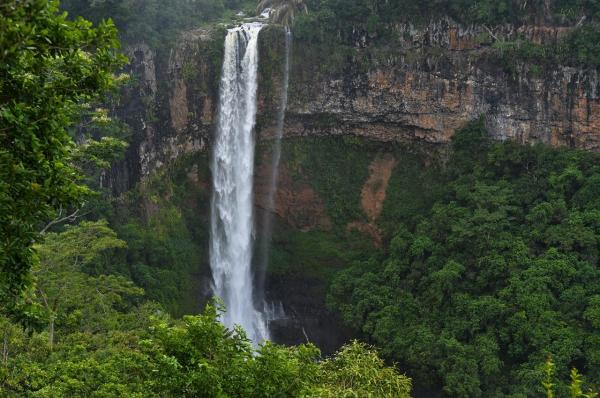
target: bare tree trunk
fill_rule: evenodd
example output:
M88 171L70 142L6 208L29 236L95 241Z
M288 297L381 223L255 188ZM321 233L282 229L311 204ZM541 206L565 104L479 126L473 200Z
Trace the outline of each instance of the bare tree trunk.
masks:
M4 334L3 345L2 357L3 363L6 367L8 361L9 341L9 331L7 327Z
M50 348L51 351L53 349L54 337L55 317L53 313L50 317L49 330L49 335L48 340Z
M61 207L56 218L48 223L42 230L40 234L44 235L52 226L66 222L71 222L71 223L75 221L80 217L83 215L79 215L81 208L80 208L76 210L71 214L67 215L63 217L62 215L63 211L62 207Z
M49 334L48 338L48 342L51 350L53 349L55 324L56 312L57 312L55 308L57 307L56 300L53 306L50 305L44 292L41 288L38 287L38 290L44 302L44 305L48 312L49 316L49 321L48 330Z

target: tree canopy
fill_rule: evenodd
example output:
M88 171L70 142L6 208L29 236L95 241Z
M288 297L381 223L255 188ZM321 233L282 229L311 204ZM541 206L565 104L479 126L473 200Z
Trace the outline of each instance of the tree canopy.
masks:
M193 29L204 23L217 20L232 14L234 10L238 11L246 5L247 0L169 0L167 8L163 0L62 0L60 6L74 16L82 16L96 23L108 18L112 19L119 30L119 34L124 43L137 43L144 42L156 48L163 46L174 38L176 34L186 29Z
M138 397L287 397L410 397L411 381L392 367L386 366L374 349L353 341L332 358L323 359L315 345L285 347L266 342L256 350L241 329L228 330L219 320L223 310L218 303L208 304L202 314L175 320L168 316L160 306L145 299L143 290L136 287L123 276L89 274L93 266L110 260L115 251L123 248L124 244L104 222L83 222L60 233L52 233L37 248L40 254L40 268L35 271L36 288L29 296L39 310L38 324L24 327L0 315L0 343L3 351L0 360L0 391L3 397L47 397L68 396L113 397L117 396Z
M585 370L590 382L600 383L598 303L600 291L600 272L597 266L600 253L600 206L598 191L600 176L600 159L597 155L573 150L520 146L514 143L492 143L481 124L475 123L460 131L454 139L452 156L444 171L444 190L425 215L414 222L399 225L386 253L363 262L358 262L338 276L332 288L331 306L340 309L349 324L358 325L365 336L382 348L385 355L410 371L417 385L439 384L449 396L461 397L521 395L534 396L542 393L540 364L551 354L559 376L566 378L571 367L575 365Z
M70 160L75 147L69 130L82 112L116 84L115 71L124 63L124 57L118 53L119 44L114 26L110 21L103 21L95 27L83 19L67 20L66 15L58 10L58 3L53 0L8 0L0 4L0 114L0 297L4 302L14 301L27 283L29 270L36 260L32 245L38 238L42 225L51 218L56 210L78 204L87 189L78 183L78 174Z

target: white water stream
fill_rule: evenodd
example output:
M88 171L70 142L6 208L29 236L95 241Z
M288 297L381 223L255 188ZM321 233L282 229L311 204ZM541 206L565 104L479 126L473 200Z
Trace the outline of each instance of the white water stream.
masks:
M253 281L251 269L253 222L253 185L255 142L253 129L256 121L256 103L258 56L257 38L264 24L258 23L249 23L229 30L225 42L225 49L219 98L219 109L217 130L213 150L212 168L213 178L213 193L211 215L210 261L213 278L213 288L215 295L222 298L227 310L222 320L227 327L239 325L244 328L249 338L256 344L269 338L268 327L263 313L258 310L254 302Z

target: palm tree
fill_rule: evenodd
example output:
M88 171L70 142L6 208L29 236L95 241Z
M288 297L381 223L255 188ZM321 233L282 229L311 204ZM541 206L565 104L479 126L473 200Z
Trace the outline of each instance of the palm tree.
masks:
M273 10L270 17L272 22L278 23L288 27L292 24L297 13L308 13L308 9L306 4L306 0L260 0L260 1L257 7L259 13L270 7Z

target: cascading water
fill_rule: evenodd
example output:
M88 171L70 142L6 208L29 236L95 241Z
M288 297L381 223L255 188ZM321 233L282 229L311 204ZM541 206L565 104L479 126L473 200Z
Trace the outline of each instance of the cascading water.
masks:
M257 39L263 23L249 23L227 31L220 92L217 132L213 148L212 170L214 187L212 200L210 258L215 294L223 299L227 310L221 321L230 328L237 324L245 329L249 338L256 344L270 337L264 316L256 307L253 300L253 286L251 269L253 220L253 182L255 143L253 131L256 119L256 104L258 53Z
M288 99L289 78L291 43L292 35L290 29L286 27L285 32L285 53L283 75L283 83L276 123L276 132L272 150L271 169L266 209L263 211L261 236L259 250L259 274L257 278L258 292L260 295L264 290L264 278L269 260L269 251L272 238L272 230L273 214L275 210L275 193L277 190L279 175L279 167L281 156L281 142L283 135ZM281 311L276 315L273 310L266 311L269 318L273 318L282 316ZM260 302L264 302L264 298L259 296Z

